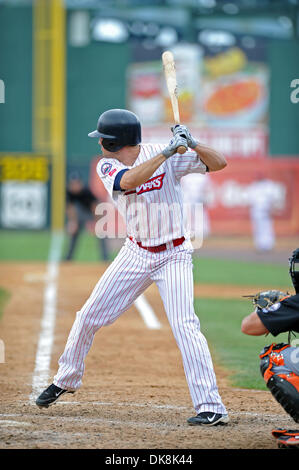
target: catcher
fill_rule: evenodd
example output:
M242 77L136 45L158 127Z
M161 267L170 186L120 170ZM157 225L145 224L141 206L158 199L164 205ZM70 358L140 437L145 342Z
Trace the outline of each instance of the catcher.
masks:
M245 297L251 298L255 307L252 313L243 319L241 329L244 334L253 335L266 335L270 333L274 336L284 332L288 332L288 343L271 344L262 350L260 356L261 361L260 366L261 373L269 389L274 397L295 422L299 424L299 349L290 345L291 332L299 333L299 247L289 257L289 271L296 294L292 295L276 290L272 290ZM271 432L276 439L279 447L299 447L299 430L276 429Z

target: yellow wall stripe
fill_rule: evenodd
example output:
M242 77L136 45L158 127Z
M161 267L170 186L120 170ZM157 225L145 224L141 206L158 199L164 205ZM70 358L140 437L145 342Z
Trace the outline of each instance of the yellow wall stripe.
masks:
M66 130L65 121L65 103L66 99L65 80L65 66L66 62L65 45L66 38L65 31L65 12L63 0L35 0L33 10L33 42L34 46L33 75L33 143L34 151L44 153L51 156L52 170L51 201L51 229L60 230L64 229L65 207L65 137Z

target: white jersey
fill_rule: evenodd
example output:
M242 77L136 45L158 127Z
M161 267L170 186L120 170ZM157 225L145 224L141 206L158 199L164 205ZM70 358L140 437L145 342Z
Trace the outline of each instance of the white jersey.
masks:
M162 144L141 144L139 154L133 165L128 167L118 160L111 158L101 158L97 166L97 172L109 194L126 222L128 236L142 242L143 246L156 246L184 236L187 240L189 236L184 221L183 195L180 183L180 179L188 173L205 173L207 168L195 151L189 150L183 155L176 154L169 158L159 167L148 181L133 190L123 191L117 191L113 189L116 175L122 170L133 168L161 153L166 146Z

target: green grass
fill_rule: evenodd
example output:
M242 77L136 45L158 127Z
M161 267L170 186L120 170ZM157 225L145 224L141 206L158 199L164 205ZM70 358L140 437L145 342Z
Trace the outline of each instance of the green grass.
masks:
M201 322L202 330L208 340L210 348L216 361L231 373L231 385L242 388L267 390L259 370L259 354L263 347L274 342L287 341L287 335L280 335L278 340L272 336L264 337L247 336L241 332L241 323L243 318L253 310L252 304L244 299L231 299L201 298L195 300L195 308ZM194 281L200 285L205 283L246 286L256 286L256 292L265 288L278 288L288 286L292 292L293 288L288 271L288 265L269 264L231 260L199 259L194 258ZM255 293L251 291L247 294Z
M260 286L277 288L280 286L292 286L288 272L288 265L283 266L275 264L269 264L218 259L194 258L194 280L198 283L230 284ZM15 261L47 261L51 235L49 231L24 231L0 230L0 261L10 260ZM90 262L95 262L99 261L98 240L92 233L84 232L79 239L74 258L75 261ZM68 238L66 235L64 242L63 254L67 252ZM116 255L113 252L111 259Z
M249 314L251 310L248 303L241 300L229 299L215 299L201 298L195 300L195 309L201 323L201 330L206 337L212 354L215 361L231 373L230 381L233 386L242 388L267 390L259 370L260 359L259 354L265 345L271 344L273 342L287 342L287 333L280 335L278 340L270 335L267 337L263 336L259 337L252 336L248 336L242 333L240 328L242 319Z
M47 261L50 244L50 240L51 236L49 231L40 231L36 232L24 231L12 231L0 230L0 261ZM74 256L74 261L85 262L98 262L100 258L98 247L98 240L94 235L87 232L83 232L79 239ZM65 236L63 251L63 256L65 255L67 250L69 241L68 236ZM112 260L115 254L116 253L111 253Z
M0 230L0 260L3 261L43 261L47 260L50 241L50 232L46 231L41 231L37 232L31 231L12 231Z
M206 283L230 285L248 285L253 286L279 288L279 286L289 286L292 290L292 285L288 271L288 267L287 263L284 265L237 261L233 260L211 259L203 259L194 258L194 281L197 283Z
M86 262L98 262L99 260L98 239L92 234L85 232L79 237L78 244L74 253L73 261ZM65 255L67 251L69 242L69 237L66 235L64 240L63 255Z
M0 287L0 321L3 314L4 306L9 297L9 296L8 292L4 290L4 289Z

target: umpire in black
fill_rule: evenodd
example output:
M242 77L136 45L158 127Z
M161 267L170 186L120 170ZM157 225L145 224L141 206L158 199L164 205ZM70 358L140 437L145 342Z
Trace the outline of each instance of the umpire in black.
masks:
M95 196L89 188L83 184L83 182L78 172L73 172L70 176L68 182L66 196L67 231L70 236L68 250L64 260L69 261L73 259L74 254L79 237L88 222L95 221L95 208L99 202ZM107 239L103 238L98 239L99 257L104 261L108 261L109 257L107 243Z

